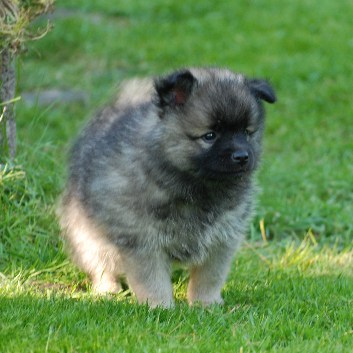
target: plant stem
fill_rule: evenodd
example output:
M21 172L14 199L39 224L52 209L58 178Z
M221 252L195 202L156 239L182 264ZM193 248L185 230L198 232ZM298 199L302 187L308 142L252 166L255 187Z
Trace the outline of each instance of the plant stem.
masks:
M14 160L16 152L16 130L15 111L13 103L7 103L3 109L3 118L1 122L0 137L1 154L5 155L8 149L9 156L12 161ZM15 96L16 80L14 62L14 57L11 53L9 48L4 48L1 52L1 58L0 79L1 83L0 92L0 102L8 102L14 99Z

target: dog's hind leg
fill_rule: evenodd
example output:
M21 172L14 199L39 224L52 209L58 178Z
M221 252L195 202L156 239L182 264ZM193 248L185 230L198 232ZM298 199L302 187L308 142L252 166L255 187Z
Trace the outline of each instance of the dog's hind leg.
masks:
M121 286L118 280L119 272L119 255L116 247L105 237L103 232L91 221L77 201L71 200L61 207L59 212L61 224L64 231L64 238L68 241L71 254L73 259L79 267L89 275L92 281L94 291L98 293L115 293L121 290Z

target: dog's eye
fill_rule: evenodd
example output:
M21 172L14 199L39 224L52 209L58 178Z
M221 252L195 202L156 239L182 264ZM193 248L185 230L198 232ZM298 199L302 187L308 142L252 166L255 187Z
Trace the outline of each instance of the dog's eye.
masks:
M250 126L246 128L245 131L246 135L248 135L248 136L253 134L254 132L255 134L256 129L252 126Z
M215 132L211 131L207 133L201 137L205 142L210 143L214 142L217 136Z

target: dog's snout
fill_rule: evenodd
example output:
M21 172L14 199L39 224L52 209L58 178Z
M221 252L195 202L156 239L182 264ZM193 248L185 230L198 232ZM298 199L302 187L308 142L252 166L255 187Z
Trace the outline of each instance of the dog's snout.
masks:
M233 152L231 157L232 157L233 162L234 162L240 165L244 165L248 163L249 159L249 155L247 151L245 150L238 150L234 152Z

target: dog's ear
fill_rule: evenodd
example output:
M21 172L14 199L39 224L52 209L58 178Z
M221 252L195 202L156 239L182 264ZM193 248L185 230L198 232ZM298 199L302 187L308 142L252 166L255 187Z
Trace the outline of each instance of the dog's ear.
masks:
M258 98L263 100L269 103L275 103L277 99L276 96L274 89L271 86L266 80L260 79L252 79L247 81L251 92Z
M188 99L197 81L195 77L187 70L183 70L174 73L166 77L156 80L154 84L159 100L159 104L161 107L170 106L172 107L184 105Z

